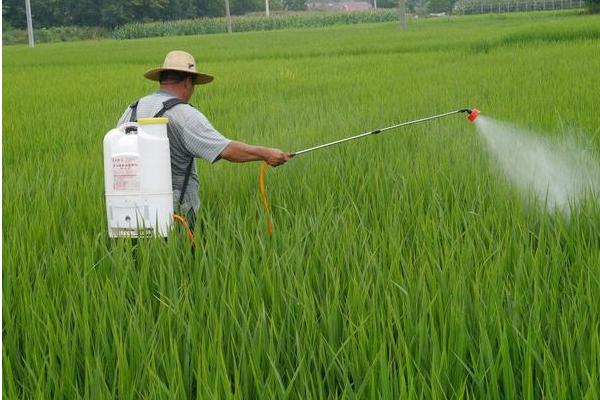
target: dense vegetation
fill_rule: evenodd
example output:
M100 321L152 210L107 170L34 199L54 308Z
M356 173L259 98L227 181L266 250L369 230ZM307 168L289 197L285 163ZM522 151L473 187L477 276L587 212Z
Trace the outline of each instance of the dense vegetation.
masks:
M217 76L213 83L198 88L192 101L230 138L295 150L373 128L468 106L479 106L485 115L559 135L575 131L589 138L591 154L600 154L598 118L600 19L568 13L533 13L410 21L409 31L400 31L396 23L239 34L53 44L3 47L3 349L3 395L7 398L262 398L322 399L327 398L520 398L599 399L600 363L600 205L593 198L568 220L530 205L498 174L473 125L460 116L417 126L293 159L285 166L268 171L267 180L275 226L274 237L267 237L257 189L258 164L200 164L203 229L197 233L201 248L191 255L183 233L175 231L168 240L141 240L135 262L129 240L108 241L103 196L102 139L128 104L156 87L141 76L145 70L160 63L168 49L187 49L197 56L200 68Z
M70 26L68 27L57 27L37 29L34 30L34 37L35 43L40 43L59 42L98 39L109 38L113 37L113 33L111 29L104 28L80 26ZM28 42L28 35L26 30L9 29L2 32L2 45L24 44Z
M36 43L107 38L125 39L162 36L193 35L203 34L222 33L226 31L226 20L222 18L204 18L189 20L165 21L125 24L114 29L79 26L45 28L33 30ZM269 18L262 16L241 16L233 17L232 21L233 32L315 27L322 27L334 25L393 21L398 18L396 10L384 10L359 12L310 12L288 13L284 15L273 15ZM3 31L3 44L7 45L27 43L27 30L10 30Z
M225 13L224 0L146 0L142 2L138 0L31 0L34 24L35 28L45 28L61 26L99 26L111 28L128 23L134 23L216 17L223 17ZM7 0L2 3L3 11L3 28L24 29L26 25L24 0ZM407 6L410 11L422 13L429 11L433 12L450 11L455 0L407 0ZM265 0L230 0L231 15L240 15L248 13L265 12ZM306 0L270 0L270 10L306 10ZM393 8L397 6L397 0L378 0L376 5L380 8ZM343 0L331 0L324 3L337 3Z
M206 18L223 17L225 12L224 0L147 0L142 3L137 0L106 0L101 2L93 0L31 0L34 25L34 29L41 42L70 40L78 38L85 39L93 37L108 37L110 30L118 26L127 25L126 30L163 30L172 28L157 28L164 20L169 27L172 21L176 21L177 29L197 31L221 32L222 21L218 20L213 21ZM514 0L408 0L406 3L408 12L418 15L426 15L430 13L461 13L479 6L506 4L506 10L521 10ZM2 3L3 21L3 42L7 44L22 42L26 34L23 30L26 25L24 0L7 0ZM232 15L263 13L265 5L263 0L230 0ZM270 11L275 12L283 10L292 11L306 9L307 4L305 0L270 0ZM269 30L287 26L284 18L254 21L237 20L245 29L253 25L260 25L259 30ZM397 0L378 0L377 6L384 9L397 7ZM598 12L600 8L600 0L585 0L589 12ZM316 21L303 25L312 26L321 26L330 24ZM326 3L337 3L343 0L332 0ZM317 20L324 21L331 18L326 16ZM151 23L148 27L140 28L147 22ZM201 17L201 22L190 22ZM308 20L315 19L311 16L304 16ZM134 37L157 36L153 34ZM355 17L344 17L349 20ZM362 18L368 20L373 18Z
M586 0L586 4L589 12L592 13L600 13L600 0Z
M112 27L129 22L140 21L170 20L199 17L212 17L223 16L225 12L224 0L144 0L143 2L135 0L105 0L101 1L91 0L31 0L33 18L37 27L47 27L71 25L96 26ZM3 22L17 28L25 28L25 8L23 0L5 0L3 4ZM231 13L235 15L253 11L264 10L264 0L230 0ZM282 8L280 1L273 1L272 9Z
M232 26L233 31L239 32L298 28L321 27L344 24L351 24L392 21L398 20L397 10L375 10L364 12L345 12L325 13L321 12L309 13L300 13L291 15L266 17L262 16L253 16L237 17L233 19ZM163 36L192 35L226 32L226 20L221 18L186 20L166 22L140 23L127 24L115 29L114 37L118 39L126 39Z

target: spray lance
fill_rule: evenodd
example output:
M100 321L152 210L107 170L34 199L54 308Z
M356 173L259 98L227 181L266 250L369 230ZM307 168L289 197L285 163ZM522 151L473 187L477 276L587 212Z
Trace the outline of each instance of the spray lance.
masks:
M349 137L311 147L290 153L290 157L295 157L299 155L358 139L371 135L375 135L398 128L428 121L456 114L466 113L469 121L474 122L481 112L476 108L464 108L437 115L431 116L386 127L377 129ZM272 234L272 223L268 199L266 195L264 179L265 173L269 165L265 162L260 166L259 179L259 186L262 203L266 213L267 221L267 230L270 237Z

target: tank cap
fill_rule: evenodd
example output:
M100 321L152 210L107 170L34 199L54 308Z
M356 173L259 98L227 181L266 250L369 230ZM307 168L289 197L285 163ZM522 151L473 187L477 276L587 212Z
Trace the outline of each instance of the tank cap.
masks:
M169 119L165 117L160 117L156 118L139 118L138 120L138 124L141 125L160 124L167 124L169 121Z

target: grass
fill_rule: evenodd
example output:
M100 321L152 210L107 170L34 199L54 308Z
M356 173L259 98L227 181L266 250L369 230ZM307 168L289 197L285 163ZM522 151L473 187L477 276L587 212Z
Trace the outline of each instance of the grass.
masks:
M168 49L187 49L197 56L200 68L216 75L214 83L198 88L192 101L230 138L295 150L378 127L467 106L478 106L486 115L557 134L572 130L586 132L598 155L600 144L597 115L600 19L567 12L465 17L413 22L405 33L394 23L244 34L40 45L32 50L22 46L3 47L3 239L3 387L6 398L569 398L597 398L600 367L600 262L600 207L594 198L568 220L527 205L496 171L473 126L458 116L303 156L268 172L267 183L275 223L273 239L267 238L258 191L258 164L201 164L202 251L187 252L184 233L174 232L169 241L140 241L137 263L132 260L131 242L108 240L103 200L102 139L130 102L155 88L141 73L160 62Z
M66 26L57 27L34 29L34 42L37 44L41 43L75 41L99 39L108 38L112 36L112 32L110 28L96 27ZM28 44L28 34L26 29L9 29L2 32L2 45Z

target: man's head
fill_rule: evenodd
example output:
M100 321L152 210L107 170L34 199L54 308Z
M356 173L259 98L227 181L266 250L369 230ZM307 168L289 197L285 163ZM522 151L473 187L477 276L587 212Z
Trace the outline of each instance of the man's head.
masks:
M212 76L198 72L196 68L196 63L193 57L187 52L175 50L168 53L161 67L149 70L143 75L147 78L155 81L159 81L162 89L166 89L173 92L184 101L189 101L194 90L194 85L210 83L213 79Z
M188 103L194 91L196 75L186 72L171 70L162 70L159 75L160 87L161 89L169 91L177 95L182 100Z

